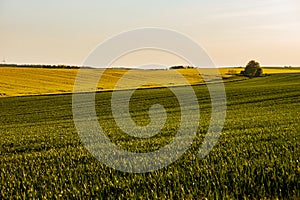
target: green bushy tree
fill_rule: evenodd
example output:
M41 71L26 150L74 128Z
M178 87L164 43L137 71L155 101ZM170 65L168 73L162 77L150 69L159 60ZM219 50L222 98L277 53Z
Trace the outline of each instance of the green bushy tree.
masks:
M262 68L261 68L259 63L253 60L251 60L246 66L245 70L240 72L242 73L240 74L250 77L258 77L262 75L263 73L263 72Z

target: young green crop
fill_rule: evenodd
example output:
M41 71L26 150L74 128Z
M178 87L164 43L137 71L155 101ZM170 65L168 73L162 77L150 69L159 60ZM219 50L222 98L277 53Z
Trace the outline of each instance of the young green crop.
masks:
M271 198L288 199L300 197L300 150L299 146L300 136L300 74L279 74L270 76L225 84L227 95L227 115L225 125L221 136L217 144L207 157L199 160L197 153L209 124L211 106L208 92L205 86L194 86L200 104L201 120L197 135L191 147L181 158L171 165L160 170L142 174L134 174L117 171L106 166L95 159L83 146L75 128L72 118L72 95L64 95L0 98L0 199L57 198L76 198L143 199L153 198L168 199L199 199L203 198L216 199L228 198L233 199L252 199ZM96 98L96 108L100 123L108 136L115 144L125 149L135 152L148 152L159 148L171 141L178 128L180 110L178 102L175 97L167 88L137 90L132 97L130 111L133 119L140 125L149 123L148 112L149 106L159 102L165 106L168 114L168 120L161 132L157 135L148 139L138 139L130 137L119 130L112 117L110 106L111 92L97 93Z

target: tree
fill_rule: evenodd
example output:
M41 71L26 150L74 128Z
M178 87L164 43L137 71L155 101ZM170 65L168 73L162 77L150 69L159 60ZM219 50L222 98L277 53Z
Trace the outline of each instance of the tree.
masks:
M174 66L170 67L170 69L184 69L186 67L182 66Z
M257 77L261 76L263 72L262 68L261 68L259 63L253 60L251 60L246 66L245 70L240 72L242 73L241 74L245 76L252 77Z

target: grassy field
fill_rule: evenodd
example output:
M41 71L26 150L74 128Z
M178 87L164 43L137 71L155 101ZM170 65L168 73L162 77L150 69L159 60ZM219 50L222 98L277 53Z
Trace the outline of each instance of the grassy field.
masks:
M81 143L72 119L72 95L33 96L0 98L0 171L0 199L57 198L83 198L94 197L114 199L147 199L151 198L170 199L196 199L207 198L211 199L230 198L237 199L252 198L283 199L300 198L300 113L300 74L294 74L275 74L270 76L226 83L227 101L228 105L226 122L221 136L217 144L207 157L199 160L197 153L208 127L211 109L209 95L205 85L199 85L194 87L200 103L201 121L196 138L191 147L181 158L171 165L160 170L143 174L134 174L117 171L108 167L94 159ZM166 88L137 90L134 94L131 103L131 113L135 121L141 124L149 122L147 111L150 105L158 102L164 105L168 114L168 119L163 129L157 136L147 139L138 139L127 136L120 131L116 126L110 110L110 102L111 92L101 92L96 95L97 111L99 121L106 133L114 143L123 148L136 152L148 152L159 148L170 142L179 125L180 108L174 95ZM184 90L184 87L178 87L177 90Z
M47 94L52 94L71 93L73 90L74 81L78 71L78 69L60 69L38 68L3 67L0 67L0 97L36 95ZM185 84L181 82L174 76L175 70L131 70L134 74L133 76L149 80L158 80L163 84L168 86L177 85L181 85ZM97 91L112 90L116 81L129 70L121 69L109 69L105 71L101 69L96 70L92 68L88 73L96 76L100 72L104 72L101 80L98 85ZM194 69L176 70L186 77L191 84L200 84L204 82L198 71ZM245 77L235 76L229 73L239 73L243 68L220 68L219 71L225 81L240 80L245 79ZM281 73L292 73L300 72L299 68L292 69L286 68L264 68L264 72L268 74ZM128 80L126 85L121 86L125 89L131 88L134 83L132 80ZM150 88L157 87L157 84L150 84L144 87Z

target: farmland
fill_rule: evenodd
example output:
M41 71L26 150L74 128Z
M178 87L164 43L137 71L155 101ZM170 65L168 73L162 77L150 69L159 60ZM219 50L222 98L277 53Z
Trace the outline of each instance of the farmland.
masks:
M64 94L72 92L74 83L78 70L79 69L36 68L12 67L6 66L8 67L0 67L0 97L19 96L51 94ZM185 85L174 76L175 70L131 70L134 74L134 76L151 80L158 80L163 84L168 86L181 85ZM96 75L103 72L102 78L102 82L99 82L98 86L95 90L99 91L104 91L111 90L115 87L113 83L129 71L125 69L110 69L106 70L100 69L91 69L87 72L92 75ZM199 76L199 71L195 69L179 69L178 72L185 76L191 85L199 84L203 84L203 77ZM244 68L219 68L220 73L224 79L224 81L242 80L246 77L236 76L227 73L229 72L238 74ZM300 68L264 68L264 73L268 74L285 73L300 73ZM133 80L128 80L126 85L122 85L123 89L131 88L134 84ZM157 87L155 84L150 84L144 87L150 88Z
M72 116L72 96L68 94L0 98L0 160L0 199L13 198L25 199L30 198L63 198L94 197L116 199L138 199L159 198L164 199L177 198L192 199L207 198L211 199L222 198L252 198L300 198L300 192L300 90L300 73L291 74L276 74L265 77L250 79L242 81L225 83L227 98L227 115L224 128L217 144L207 157L200 159L197 155L199 147L208 128L211 110L209 95L205 85L198 85L193 87L200 103L201 119L196 138L187 152L174 163L169 166L156 171L143 174L135 174L122 172L109 168L95 159L83 146L75 128ZM101 92L96 94L96 107L99 122L111 140L117 145L125 149L135 152L148 152L159 148L170 142L179 125L180 107L173 93L165 88L137 90L133 95L131 105L131 113L136 122L140 124L147 123L148 109L152 104L159 103L165 106L168 116L165 126L158 135L147 139L137 139L123 134L116 126L110 110L110 105L111 92ZM182 85L178 90L185 89Z
M0 67L0 97L11 96L42 95L40 94L57 94L70 93L72 92L75 79L79 69L66 69L32 68ZM176 70L130 70L134 74L131 76L142 78L149 80L149 82L158 81L162 84L169 86L176 85L184 85L174 75ZM98 85L96 91L101 91L112 90L116 81L125 74L129 70L123 69L90 69L86 71L87 75L96 76L103 72L101 81ZM202 77L201 77L196 69L187 69L183 70L177 70L180 73L184 75L191 84L199 84L203 83ZM135 83L133 79L126 81L126 85L122 85L123 89L133 88L132 87ZM150 84L144 87L150 88L157 87L156 84ZM243 79L243 77L238 77L238 79ZM226 70L223 70L224 74L225 75Z

